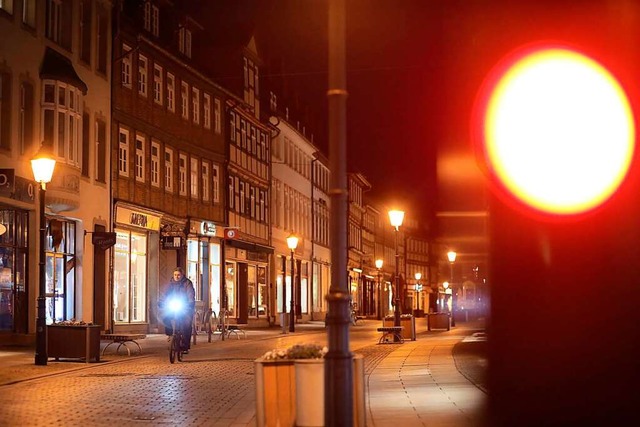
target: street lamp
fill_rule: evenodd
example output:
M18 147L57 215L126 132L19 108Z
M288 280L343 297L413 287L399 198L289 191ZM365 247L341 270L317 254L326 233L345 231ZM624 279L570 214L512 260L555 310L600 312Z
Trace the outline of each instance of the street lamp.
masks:
M417 309L419 312L420 308L420 295L422 287L422 286L419 282L422 276L421 272L416 272L414 275L416 282L417 302Z
M455 293L453 267L457 254L456 252L451 250L447 254L448 259L450 264L450 279L452 294L452 298L451 321L451 325L455 327L455 310L457 299Z
M39 292L37 300L36 338L35 365L47 365L48 357L46 345L46 313L45 309L46 295L45 249L46 229L45 204L46 186L51 180L56 161L43 145L31 161L32 169L35 181L40 183L39 194L39 223L40 227L39 256Z
M294 252L297 247L299 238L293 234L287 237L287 245L291 252L291 287L290 310L290 319L289 332L295 332L295 295L294 256Z
M381 318L382 305L381 300L381 269L383 265L383 259L376 259L375 261L375 265L377 269L378 275L378 308L377 319L380 320Z
M388 212L391 225L395 228L395 293L394 316L394 327L401 327L399 305L400 307L399 272L399 264L398 241L398 234L399 228L402 224L404 217L404 211L396 210L392 210ZM394 342L399 341L398 335L394 335Z

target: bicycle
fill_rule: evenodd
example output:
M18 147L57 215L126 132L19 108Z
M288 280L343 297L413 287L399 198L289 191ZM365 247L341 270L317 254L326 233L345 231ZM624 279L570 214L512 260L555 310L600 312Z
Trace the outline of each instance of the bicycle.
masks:
M173 364L177 358L178 361L182 361L184 352L183 350L185 338L182 329L181 319L184 317L185 302L179 298L175 298L168 301L168 311L171 317L172 333L169 342L169 361Z

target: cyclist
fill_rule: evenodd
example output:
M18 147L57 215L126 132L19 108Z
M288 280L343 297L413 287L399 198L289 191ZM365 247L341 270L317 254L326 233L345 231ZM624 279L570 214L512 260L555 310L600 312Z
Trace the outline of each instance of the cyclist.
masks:
M161 309L164 307L166 301L176 297L181 298L185 301L186 305L183 315L176 324L180 324L184 339L182 341L183 345L182 352L188 353L190 346L190 339L192 331L192 325L195 308L195 290L192 281L185 276L184 271L181 267L176 267L173 272L173 276L169 283L169 285L160 299L158 304ZM173 333L171 322L171 318L168 314L164 314L163 319L166 335L170 337Z

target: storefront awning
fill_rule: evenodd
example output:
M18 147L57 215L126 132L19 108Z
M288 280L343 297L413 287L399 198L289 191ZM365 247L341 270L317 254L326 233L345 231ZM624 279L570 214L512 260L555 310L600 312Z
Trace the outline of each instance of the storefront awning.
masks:
M82 93L86 95L87 91L87 86L77 74L70 60L66 57L50 47L46 47L42 64L40 70L40 79L51 79L61 81L73 85L82 91Z
M274 252L274 248L270 246L262 245L256 243L237 240L226 240L226 244L233 247L246 250L257 252L261 252L271 254Z

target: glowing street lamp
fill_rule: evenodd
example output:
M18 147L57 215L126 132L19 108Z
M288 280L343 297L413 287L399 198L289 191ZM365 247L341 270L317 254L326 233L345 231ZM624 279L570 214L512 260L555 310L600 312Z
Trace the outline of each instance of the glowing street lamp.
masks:
M381 298L381 269L383 265L383 259L377 259L375 260L375 264L378 274L378 306L377 319L380 320L381 318L382 305Z
M447 254L448 259L450 264L450 279L452 292L452 296L451 323L452 326L455 326L455 310L457 299L455 295L454 285L453 266L456 260L457 254L456 252L451 250Z
M294 256L294 252L297 247L299 238L293 234L287 237L287 245L291 252L291 287L290 310L290 319L289 332L295 332L295 285Z
M417 294L417 309L419 312L420 308L420 294L422 289L422 285L419 282L422 276L422 272L416 272L414 275L416 282L416 287L415 287Z
M46 345L46 310L45 312L46 293L45 250L46 228L45 206L46 184L51 181L56 162L53 157L43 145L31 161L32 169L35 181L40 184L39 191L39 223L40 227L39 256L39 292L37 300L36 338L35 365L47 365L48 357Z
M400 302L399 275L399 264L398 241L398 234L399 228L402 224L404 217L404 211L396 210L392 210L388 212L390 223L395 229L395 293L394 316L394 327L401 327L399 306ZM394 334L394 340L395 342L399 341L398 336Z

